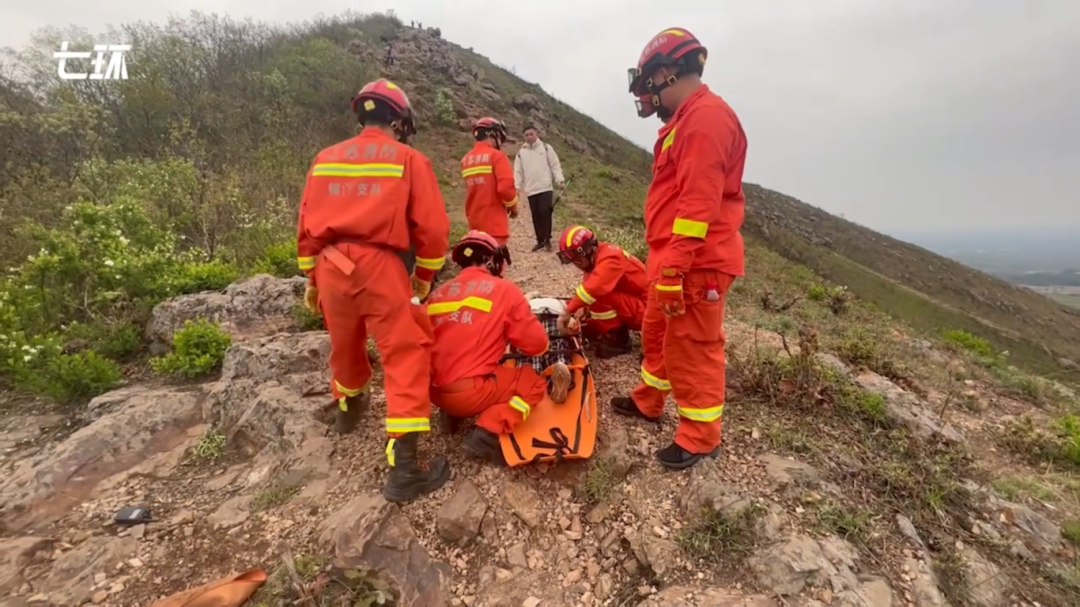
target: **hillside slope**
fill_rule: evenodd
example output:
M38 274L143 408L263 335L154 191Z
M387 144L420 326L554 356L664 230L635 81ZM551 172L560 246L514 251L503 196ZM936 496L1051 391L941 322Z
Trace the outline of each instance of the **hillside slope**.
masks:
M827 250L873 233L823 229L810 208L749 185L748 275L734 284L727 301L728 383L722 456L678 475L661 468L652 455L669 441L678 419L670 407L658 425L610 414L609 398L629 392L639 379L636 355L594 361L600 448L588 461L501 468L466 458L459 433L432 431L423 448L448 455L456 473L442 490L399 508L378 497L385 476L382 378L376 365L372 409L352 435L339 436L327 429L329 343L320 319L301 311L293 232L301 178L318 148L356 132L344 103L362 82L385 75L406 88L421 115L419 146L433 161L456 232L463 230L459 158L469 147L469 119L495 113L517 132L529 121L544 127L573 182L557 212L557 227L584 220L642 257L640 206L648 179L649 154L477 54L385 15L334 19L282 29L197 14L165 24L124 26L140 53L130 59L145 77L121 83L57 83L50 39L16 58L27 82L0 81L0 254L15 264L0 285L0 415L0 555L0 589L20 604L139 606L237 570L260 566L272 574L250 603L258 607L359 604L492 607L921 605L1080 605L1080 411L1074 391L1009 365L983 324L903 286L905 280ZM581 275L545 254L531 254L527 211L512 222L510 278L527 291L568 295ZM117 508L148 503L156 520L122 530L110 520ZM383 67L383 37L397 38L398 62ZM883 309L922 323L914 327L883 314Z

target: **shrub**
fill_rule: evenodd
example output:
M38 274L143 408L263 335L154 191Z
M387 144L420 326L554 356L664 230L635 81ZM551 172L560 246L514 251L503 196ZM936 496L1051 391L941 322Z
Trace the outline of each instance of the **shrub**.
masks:
M942 339L951 347L955 350L968 352L981 359L990 360L997 358L998 354L987 340L963 330L947 330L942 335Z
M287 278L304 274L297 266L297 248L296 241L272 245L267 248L262 256L257 260L252 269L256 273L268 274L282 278Z
M445 88L441 88L436 92L435 103L435 116L439 123L445 125L450 125L454 123L455 119L455 112L450 90Z
M217 324L203 319L193 321L185 321L185 326L174 333L173 340L174 351L162 357L151 359L150 364L154 371L161 374L167 374L190 378L200 376L215 370L221 365L226 351L231 344L231 336Z
M221 291L238 279L240 275L239 271L234 265L218 260L214 260L207 262L194 262L186 264L180 267L172 286L171 293L180 294L196 293L206 291Z

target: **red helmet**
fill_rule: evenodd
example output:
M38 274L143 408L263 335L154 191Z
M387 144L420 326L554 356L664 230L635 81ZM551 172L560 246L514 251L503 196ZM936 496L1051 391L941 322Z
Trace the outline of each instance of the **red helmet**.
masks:
M678 73L686 69L703 67L707 58L707 49L685 28L671 28L663 31L651 39L642 52L636 67L628 69L629 92L639 98L647 95L657 96L660 91L676 82ZM675 68L676 74L667 81L655 84L651 79L652 74L661 67ZM653 101L653 105L658 105L658 99Z
M352 100L351 105L352 110L357 116L362 118L363 112L375 109L375 100L384 103L400 117L399 124L395 128L399 133L399 138L403 141L416 132L413 113L409 99L403 90L395 84L385 79L380 79L366 84Z
M499 245L495 238L485 232L473 229L469 231L452 249L451 258L459 267L464 268L475 265L474 261L479 255L488 257L487 267L494 276L501 276L504 268L508 261L508 252L506 247Z
M564 229L559 238L559 250L557 255L561 263L566 264L571 263L580 256L589 254L597 247L597 239L593 231L583 226L573 225Z
M472 131L475 138L479 140L491 136L495 137L497 147L506 141L507 137L507 130L504 123L492 117L484 117L477 120Z

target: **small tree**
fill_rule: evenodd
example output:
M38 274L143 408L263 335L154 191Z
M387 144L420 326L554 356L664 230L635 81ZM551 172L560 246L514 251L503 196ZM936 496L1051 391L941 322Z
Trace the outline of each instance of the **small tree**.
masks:
M436 93L435 104L435 110L436 118L440 124L447 125L451 125L455 119L455 112L450 90L441 87Z

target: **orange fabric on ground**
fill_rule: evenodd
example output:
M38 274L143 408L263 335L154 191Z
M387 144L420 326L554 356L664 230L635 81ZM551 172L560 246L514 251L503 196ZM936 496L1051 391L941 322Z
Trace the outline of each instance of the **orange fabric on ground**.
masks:
M417 277L429 281L444 264L449 236L449 220L431 163L422 153L396 140L384 131L368 126L357 136L321 150L309 171L301 202L298 225L298 265L311 278L319 254L327 246L340 241L362 242L374 246L403 252L415 246Z
M457 276L436 288L431 295L426 307L433 328L435 342L432 351L433 385L439 388L466 379L491 375L497 367L509 343L528 356L539 355L546 351L549 345L548 336L541 322L532 312L524 295L515 283L492 275L485 268L471 267L464 270Z
M642 330L642 348L645 356L641 369L641 381L631 394L640 411L650 417L658 417L663 413L666 394L672 391L680 418L674 442L691 453L708 453L720 444L723 406L725 397L725 338L723 327L725 294L736 277L713 270L693 270L683 278L685 314L669 318L660 310L655 296L650 294ZM718 301L710 302L705 299L706 291L713 283L719 296Z
M368 333L374 338L383 360L387 408L386 431L392 438L408 432L430 430L430 402L427 388L430 378L431 330L426 318L410 302L412 290L405 266L396 252L416 247L416 275L428 281L444 263L450 223L429 160L419 152L399 142L381 130L369 127L353 138L320 151L308 174L298 219L298 263L319 290L319 302L331 340L332 391L336 398L358 395L372 378L365 345Z
M461 170L467 186L465 210L469 228L486 232L504 245L509 238L509 223L506 213L518 203L512 166L505 153L486 142L478 142L461 160Z
M648 189L644 211L647 241L649 245L648 276L650 281L657 280L662 268L672 268L684 273L692 269L710 269L737 276L744 275L744 246L740 230L744 217L745 199L742 186L747 140L736 114L722 98L712 93L706 85L702 85L681 104L671 120L660 129L654 149L653 178Z
M645 264L613 243L600 242L597 247L593 268L584 274L582 283L576 288L574 296L567 304L567 309L571 314L584 307L589 309L590 322L595 322L597 327L608 327L612 330L624 325L633 330L640 330L648 291Z
M456 382L445 388L432 388L432 399L435 404L452 416L463 418L478 416L476 425L496 434L507 434L513 432L516 426L527 418L533 408L540 404L546 395L547 381L529 365L510 367L500 365L489 375L475 377Z

